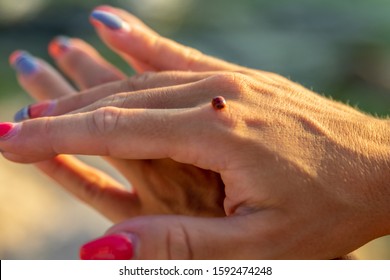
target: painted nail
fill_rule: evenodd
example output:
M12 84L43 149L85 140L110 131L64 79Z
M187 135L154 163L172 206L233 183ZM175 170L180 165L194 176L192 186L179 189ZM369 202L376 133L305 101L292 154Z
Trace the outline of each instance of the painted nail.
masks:
M49 101L45 101L27 106L18 111L15 115L14 118L15 121L18 122L29 119L41 117L49 115L52 112L56 105L56 101L52 100L47 100Z
M10 59L9 58L10 63L17 72L24 75L31 75L35 73L39 70L39 65L36 59L27 52L23 51L15 51L15 52L11 54Z
M127 235L123 234L117 234L113 235L109 235L92 241L82 246L80 250L80 258L83 260L129 260L133 258L133 243Z
M6 122L4 123L0 123L0 140L4 140L11 136L12 132L13 129L15 125L12 123Z
M124 29L129 30L129 25L121 19L121 18L114 14L106 11L98 10L94 10L91 14L91 18L101 23L107 27L112 30L117 30Z
M48 49L50 55L54 58L58 58L64 54L69 50L71 46L71 42L69 37L63 36L59 36L50 42Z

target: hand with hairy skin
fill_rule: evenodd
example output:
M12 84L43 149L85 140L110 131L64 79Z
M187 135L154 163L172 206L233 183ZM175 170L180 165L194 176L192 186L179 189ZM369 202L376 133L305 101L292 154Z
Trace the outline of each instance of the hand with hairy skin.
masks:
M44 171L95 207L115 220L136 217L115 226L107 232L108 236L124 232L130 235L136 251L132 256L139 259L162 258L333 258L347 253L375 238L389 233L389 191L387 173L389 162L389 121L368 116L352 108L320 96L276 74L241 67L209 57L157 35L132 16L123 11L109 7L102 7L91 18L103 40L142 73L127 79L101 59L84 53L81 57L95 65L100 64L104 78L88 78L81 65L66 71L66 59L73 53L69 49L55 59L63 70L84 88L99 85L101 81L118 80L76 94L71 92L55 99L49 113L32 106L30 112L44 112L38 118L13 124L9 136L0 140L0 148L7 159L19 162L47 161L39 164ZM73 158L57 154L89 154L107 157L135 186L135 193L123 192L115 181L85 165L76 166ZM34 76L44 71L42 66L38 72L20 79L25 88L34 88ZM213 110L211 99L222 95L227 102L222 110ZM173 214L169 215L141 216L145 214ZM51 99L50 92L39 94ZM80 195L80 185L86 186Z
M91 167L71 156L65 155L59 155L52 159L36 163L36 166L70 192L93 207L114 222L119 222L129 218L141 215L162 214L179 214L195 216L224 216L223 208L224 186L218 174L214 172L195 168L191 165L179 164L169 159L141 160L128 160L111 157L104 157L107 161L117 168L132 185L135 192L129 192L118 182L102 172ZM108 89L113 92L110 81L122 81L114 84L124 90L130 90L130 85L124 74L100 56L94 48L82 40L61 37L53 40L49 46L49 51L62 71L82 90L105 84L100 90ZM19 82L30 95L38 100L45 100L35 105L26 107L16 114L17 119L40 117L40 114L57 114L54 98L70 96L81 99L88 96L88 90L79 94L58 72L45 62L24 52L15 52L12 56L11 61L18 73ZM25 68L24 64L31 65L37 65L28 73L19 70ZM115 91L120 89L116 87Z

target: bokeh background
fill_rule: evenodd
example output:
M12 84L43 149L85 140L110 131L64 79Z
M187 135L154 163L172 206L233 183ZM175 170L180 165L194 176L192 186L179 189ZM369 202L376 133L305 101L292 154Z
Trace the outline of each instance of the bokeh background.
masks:
M13 71L8 64L8 55L16 49L24 49L51 62L47 52L47 44L54 36L63 35L82 38L94 45L106 57L130 75L134 72L100 42L88 20L89 12L98 4L109 4L124 8L138 16L160 33L209 54L250 67L276 72L292 79L320 93L351 104L369 113L387 116L390 110L390 0L251 0L108 0L104 1L56 0L0 0L0 121L11 121L15 111L32 101L18 85ZM13 164L0 157L0 259L78 259L78 246L84 242L102 234L110 223L92 210L74 199L37 171L33 166ZM368 244L357 251L358 257L365 259L390 259L390 237L384 237ZM111 169L97 158L85 158L88 162L114 173Z

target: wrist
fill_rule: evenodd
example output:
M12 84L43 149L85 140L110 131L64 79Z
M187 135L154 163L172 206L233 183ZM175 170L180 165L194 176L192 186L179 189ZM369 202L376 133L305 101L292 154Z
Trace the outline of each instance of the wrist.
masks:
M366 142L366 150L364 154L369 159L366 172L367 179L365 189L367 196L367 201L370 205L370 214L375 235L377 237L390 234L390 120L376 119L373 118L373 120L368 129L371 133L366 134L371 136L370 141Z
M337 141L338 150L340 154L333 162L335 164L334 168L339 176L334 183L342 186L339 190L338 196L343 196L347 201L350 226L354 227L354 231L361 241L367 242L384 235L390 234L390 120L384 120L365 115L355 117L343 118L343 125L336 125L338 132L341 137Z

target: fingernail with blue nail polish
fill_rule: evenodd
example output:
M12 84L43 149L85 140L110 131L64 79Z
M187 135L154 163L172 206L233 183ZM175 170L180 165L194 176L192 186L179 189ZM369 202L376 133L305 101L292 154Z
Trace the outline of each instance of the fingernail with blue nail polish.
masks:
M25 107L20 110L15 114L14 119L15 121L19 122L24 120L36 118L50 115L50 114L53 110L56 104L57 103L53 100L48 100Z
M14 121L19 122L30 118L29 115L29 107L25 107L23 108L17 112L14 116Z
M23 51L16 51L10 55L10 64L14 67L17 72L23 75L31 75L35 73L39 70L39 65L36 59L27 52Z
M129 29L129 28L128 24L121 19L121 18L116 15L109 12L98 10L96 10L91 13L91 18L98 21L103 24L107 27L112 30Z
M49 54L54 58L58 58L67 52L71 47L71 40L69 37L63 36L57 36L49 45Z

